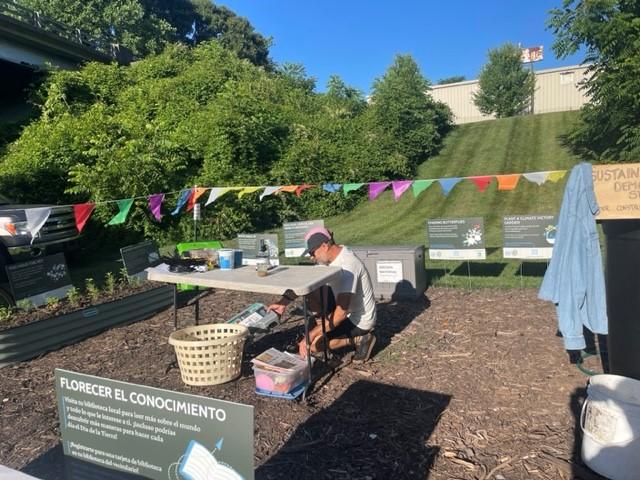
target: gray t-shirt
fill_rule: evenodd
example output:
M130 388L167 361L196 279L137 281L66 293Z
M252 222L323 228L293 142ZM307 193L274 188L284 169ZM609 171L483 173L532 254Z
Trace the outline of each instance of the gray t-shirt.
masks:
M340 267L342 270L339 285L334 286L334 293L336 297L341 293L352 293L351 300L349 307L349 318L352 323L363 330L370 330L376 325L376 306L372 283L369 275L363 263L347 247L343 246L340 253L329 266Z

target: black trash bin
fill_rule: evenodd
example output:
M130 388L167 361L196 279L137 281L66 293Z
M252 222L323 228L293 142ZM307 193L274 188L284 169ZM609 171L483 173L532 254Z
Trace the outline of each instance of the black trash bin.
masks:
M606 249L605 275L608 321L608 348L610 373L640 380L640 220L602 220Z

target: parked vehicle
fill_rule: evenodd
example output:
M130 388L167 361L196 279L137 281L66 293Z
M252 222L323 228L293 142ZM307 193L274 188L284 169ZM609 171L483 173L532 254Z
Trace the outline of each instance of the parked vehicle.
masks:
M45 224L33 239L26 227L26 209L50 206L43 205L17 204L4 196L0 194L0 307L14 304L14 300L11 294L5 269L6 265L36 257L48 253L67 250L76 247L79 236L76 226L73 209L69 206L57 207L52 205L52 212Z

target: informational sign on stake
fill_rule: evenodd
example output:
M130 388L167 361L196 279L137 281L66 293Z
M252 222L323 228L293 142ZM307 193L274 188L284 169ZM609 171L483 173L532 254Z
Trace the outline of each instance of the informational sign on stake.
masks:
M25 300L36 306L40 306L46 303L47 298L64 298L73 285L72 284L65 258L62 253L49 256L44 256L24 262L7 265L6 269L8 278L13 296L16 301Z
M285 257L300 257L306 248L306 244L304 240L304 236L311 228L318 227L324 227L324 220L315 220L296 222L287 222L283 224L285 251Z
M503 217L503 257L515 259L550 259L552 255L553 246L555 242L557 218L555 215L510 215Z
M486 253L484 239L484 227L483 218L479 217L469 218L451 218L431 219L427 220L427 236L429 247L429 258L433 260L457 260L486 259Z
M59 369L55 369L55 384L64 454L104 468L137 475L156 480L176 479L205 480L216 478L231 480L254 480L253 429L253 407L245 405L97 377Z
M256 265L258 257L262 255L268 256L271 265L279 265L279 253L278 238L277 234L238 234L238 248L243 251L243 265Z

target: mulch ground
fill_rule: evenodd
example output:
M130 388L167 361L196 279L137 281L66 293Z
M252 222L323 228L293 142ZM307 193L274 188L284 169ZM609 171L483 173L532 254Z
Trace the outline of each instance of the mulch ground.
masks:
M254 453L257 479L536 479L600 479L580 462L578 418L588 378L569 362L560 339L556 337L556 317L553 305L537 300L535 290L522 289L505 291L432 288L419 301L379 303L378 339L372 360L362 365L351 364L347 353L336 373L326 372L317 383L307 403L256 396L249 358L269 347L292 348L302 329L300 316L293 315L276 332L249 346L241 379L212 387L190 387L183 384L167 339L173 328L170 309L143 322L110 330L82 342L0 371L0 463L43 479L64 479L58 417L54 388L54 367L108 378L253 405L255 414ZM224 321L256 301L271 303L273 297L218 290L201 302L201 316L209 321ZM193 324L191 308L179 311L180 326Z

